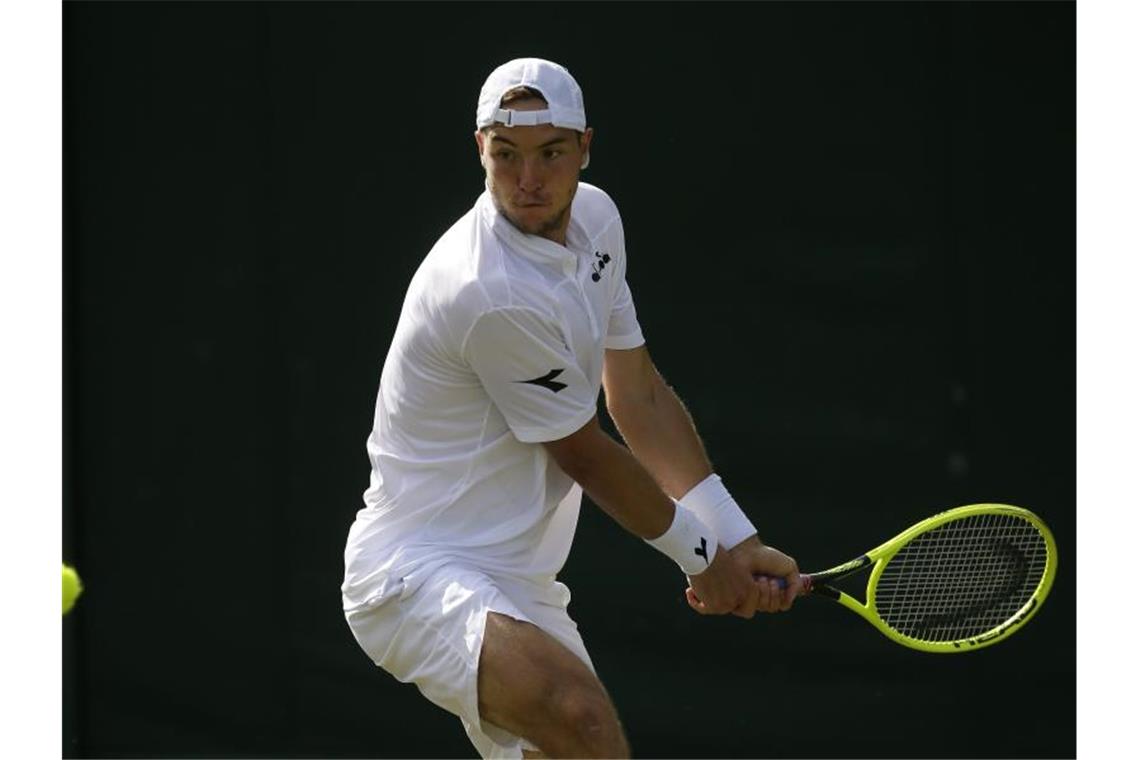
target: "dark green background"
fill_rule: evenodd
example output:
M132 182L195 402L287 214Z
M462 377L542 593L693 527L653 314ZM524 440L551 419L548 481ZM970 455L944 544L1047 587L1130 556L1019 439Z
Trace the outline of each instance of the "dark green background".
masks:
M808 3L417 3L66 3L64 7L65 385L64 558L80 567L88 590L64 625L64 746L67 756L471 756L459 723L371 665L352 639L339 608L343 541L369 477L365 449L379 373L407 281L427 249L482 190L471 131L477 90L492 67L512 57L537 54L566 64L582 84L596 137L586 180L604 187L622 208L630 255L629 278L654 358L691 408L719 471L769 540L813 570L847 559L941 508L987 500L1020 504L1041 513L1057 533L1063 563L1051 598L1031 625L1002 645L957 658L924 655L895 646L856 618L824 601L807 600L783 617L704 619L687 610L676 568L587 505L564 577L575 593L571 607L640 756L1047 757L1075 755L1075 4L1071 3Z

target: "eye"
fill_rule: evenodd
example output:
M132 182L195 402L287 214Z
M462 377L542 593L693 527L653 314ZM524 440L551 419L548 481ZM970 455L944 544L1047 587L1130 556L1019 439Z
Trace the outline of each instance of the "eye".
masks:
M494 157L499 160L509 160L514 154L510 151L505 149L499 149L493 153Z
M549 160L554 160L563 155L563 150L555 148L550 148L545 151L545 157Z

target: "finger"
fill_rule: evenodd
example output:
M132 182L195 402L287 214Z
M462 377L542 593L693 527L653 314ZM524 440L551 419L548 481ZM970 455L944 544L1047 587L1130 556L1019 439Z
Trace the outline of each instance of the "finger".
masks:
M761 577L756 580L755 586L756 588L756 609L763 612L770 611L771 598L771 583L767 577Z
M787 581L783 578L775 578L772 593L772 612L780 612L786 610L787 592Z
M775 612L782 602L783 597L778 579L767 579L763 585L765 586L767 591L766 600L762 610L768 613Z
M745 619L749 619L754 616L758 608L759 594L758 583L754 581L748 587L748 591L741 602L732 612L732 614Z
M757 589L757 599L756 608L761 612L772 612L772 582L765 578L765 579L756 583Z
M798 571L790 574L785 578L786 586L784 593L783 606L782 608L785 612L791 608L802 589L802 581Z
M708 610L705 604L699 600L691 587L686 589L685 593L687 602L692 609L702 615L709 614Z

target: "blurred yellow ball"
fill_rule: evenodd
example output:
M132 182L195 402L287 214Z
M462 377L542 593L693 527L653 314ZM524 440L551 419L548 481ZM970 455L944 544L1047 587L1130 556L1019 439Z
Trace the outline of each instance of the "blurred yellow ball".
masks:
M71 610L74 605L76 600L83 591L83 587L79 577L74 568L64 564L62 568L63 598L63 614L67 614Z

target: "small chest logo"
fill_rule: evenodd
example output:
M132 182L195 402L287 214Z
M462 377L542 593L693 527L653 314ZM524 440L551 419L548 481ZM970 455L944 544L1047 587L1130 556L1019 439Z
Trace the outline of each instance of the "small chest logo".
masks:
M595 259L591 265L592 271L591 278L595 283L601 280L602 272L611 261L611 257L608 253L594 252Z

